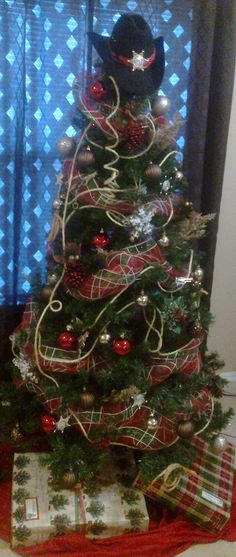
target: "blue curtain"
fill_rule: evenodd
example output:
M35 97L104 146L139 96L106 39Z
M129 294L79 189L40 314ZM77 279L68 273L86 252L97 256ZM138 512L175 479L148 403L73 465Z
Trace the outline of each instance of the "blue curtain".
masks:
M85 38L92 11L94 31L109 35L119 15L126 12L142 13L152 27L154 36L161 35L165 36L166 72L161 91L171 99L173 112L178 110L185 119L187 111L188 80L191 58L192 16L193 0L178 2L171 0L156 1L132 0L125 1L103 0L92 2L63 0L0 0L0 35L1 43L0 74L0 236L0 303L6 305L21 303L29 293L33 277L38 273L43 278L45 265L45 243L52 217L52 204L56 194L55 175L60 172L61 162L55 145L63 135L73 136L76 132L73 126L74 102L71 87L75 77L86 70ZM178 139L179 148L184 148L184 129Z

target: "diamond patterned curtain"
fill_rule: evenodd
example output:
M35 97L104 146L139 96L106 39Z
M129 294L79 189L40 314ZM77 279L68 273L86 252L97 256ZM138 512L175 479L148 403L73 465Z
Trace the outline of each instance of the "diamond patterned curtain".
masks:
M32 275L44 272L45 240L50 227L52 202L55 196L55 175L59 170L61 165L56 147L58 140L64 135L72 135L76 132L71 124L73 113L73 98L71 86L76 75L85 69L85 49L84 42L86 19L86 6L80 2L68 1L0 0L0 38L4 55L0 57L0 100L1 104L0 139L0 254L1 260L0 283L0 301L8 304L23 301L31 286Z

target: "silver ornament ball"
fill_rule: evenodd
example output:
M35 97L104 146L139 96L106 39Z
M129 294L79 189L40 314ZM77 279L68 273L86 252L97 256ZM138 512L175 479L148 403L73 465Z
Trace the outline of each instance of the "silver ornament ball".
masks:
M162 238L159 239L158 242L159 245L164 248L168 247L170 243L170 241L168 237L164 231Z
M166 114L169 111L171 104L169 100L166 96L158 95L154 100L152 106L152 111L155 116L158 116Z
M226 448L228 444L228 442L226 438L223 434L219 434L215 436L212 442L212 447L215 453L218 454L219 454L226 450Z
M158 425L158 421L156 419L153 414L151 414L148 419L147 422L147 429L150 431L152 431L156 429Z
M73 138L65 136L58 142L57 147L60 154L65 157L70 155L74 152L75 148L75 142Z
M58 199L56 199L55 201L54 199L53 205L54 209L59 210L63 204L62 200Z
M143 292L145 291L141 291L140 295L138 296L136 301L137 301L138 306L142 307L146 307L148 304L149 300L148 296Z

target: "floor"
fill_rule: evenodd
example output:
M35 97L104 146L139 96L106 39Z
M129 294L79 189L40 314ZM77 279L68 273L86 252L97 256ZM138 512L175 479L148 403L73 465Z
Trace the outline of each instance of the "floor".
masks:
M232 557L236 556L236 542L231 543L229 542L220 541L212 544L204 544L192 546L192 547L178 555L178 557ZM225 432L229 441L236 445L236 372L232 372L228 375L223 373L230 382L227 386L225 395L222 400L222 404L223 408L233 407L235 412L235 416ZM1 540L0 541L0 557L15 557L17 554L9 549L9 544Z

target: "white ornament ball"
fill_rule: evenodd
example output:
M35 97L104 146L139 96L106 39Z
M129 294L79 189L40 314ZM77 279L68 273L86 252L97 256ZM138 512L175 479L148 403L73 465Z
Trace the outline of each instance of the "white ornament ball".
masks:
M154 100L152 106L152 111L155 116L158 116L166 114L169 110L171 105L169 100L166 96L158 95Z
M58 142L57 147L60 154L64 157L71 155L74 151L75 147L75 143L74 139L69 137L65 136Z
M223 434L219 434L215 436L212 442L212 447L215 453L218 454L219 454L226 450L228 443L227 439L226 438Z

